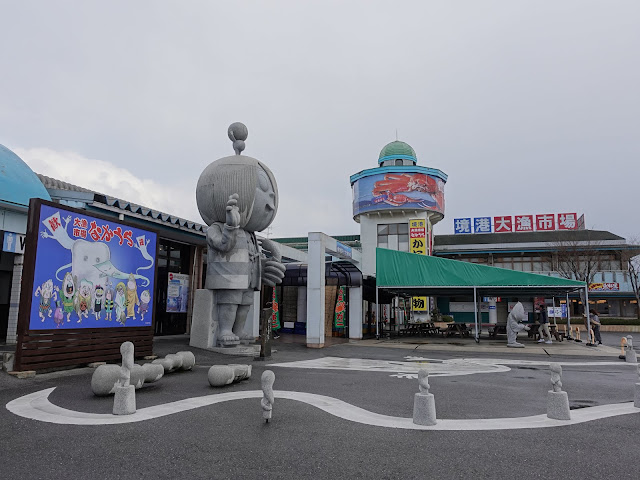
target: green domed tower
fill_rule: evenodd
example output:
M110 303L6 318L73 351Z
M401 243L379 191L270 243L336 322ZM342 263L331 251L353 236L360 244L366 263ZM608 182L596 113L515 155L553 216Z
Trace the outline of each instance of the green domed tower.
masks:
M418 165L415 150L408 144L402 141L396 140L384 145L379 154L377 167L363 170L350 177L353 196L353 219L360 224L360 235L362 246L362 272L367 275L376 275L376 247L429 255L432 250L432 227L444 217L444 187L448 176L439 169Z
M383 166L417 165L417 158L414 150L411 146L404 142L396 140L384 146L379 155L378 163Z

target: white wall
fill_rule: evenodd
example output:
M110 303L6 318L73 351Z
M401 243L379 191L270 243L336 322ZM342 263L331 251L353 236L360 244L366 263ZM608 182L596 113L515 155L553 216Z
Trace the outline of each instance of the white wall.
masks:
M426 220L427 228L427 235L431 228L429 211L421 210L403 210L398 212L383 212L371 214L364 214L360 215L360 239L362 246L362 259L361 270L364 275L375 276L376 270L376 261L375 250L377 246L377 226L381 224L404 223L408 224L410 219L422 219ZM397 245L390 245L389 249L397 249Z

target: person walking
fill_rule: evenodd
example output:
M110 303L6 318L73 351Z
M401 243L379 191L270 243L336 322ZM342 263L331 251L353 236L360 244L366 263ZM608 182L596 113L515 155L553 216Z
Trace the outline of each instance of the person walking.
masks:
M602 345L600 330L600 324L599 318L594 308L589 310L591 327L594 333L594 344Z
M545 304L541 304L539 307L539 321L540 325L538 331L540 338L537 343L542 343L551 344L552 342L550 333L549 329L548 318Z

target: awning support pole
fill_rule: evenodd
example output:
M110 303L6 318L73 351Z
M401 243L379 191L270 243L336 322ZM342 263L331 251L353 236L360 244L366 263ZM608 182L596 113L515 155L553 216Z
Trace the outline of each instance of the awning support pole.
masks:
M591 331L590 323L589 308L588 286L588 281L586 286L585 289L585 313L587 316L587 333L586 331L588 342L587 340L587 344L591 343L590 331Z
M479 340L478 318L477 294L477 291L475 286L473 290L474 294L474 307L475 327L475 334L476 342L480 341Z
M380 338L379 328L380 314L379 302L378 295L378 286L376 286L376 339Z
M567 292L566 297L566 305L567 319L568 339L572 339L571 330L571 322L570 311L569 296Z

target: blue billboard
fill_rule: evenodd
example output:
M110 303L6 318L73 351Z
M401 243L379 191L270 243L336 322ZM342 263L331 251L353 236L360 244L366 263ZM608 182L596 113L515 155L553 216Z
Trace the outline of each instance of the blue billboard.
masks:
M38 231L29 326L30 330L128 327L147 327L152 326L157 237L155 233L113 221L95 217L59 206L40 204Z

